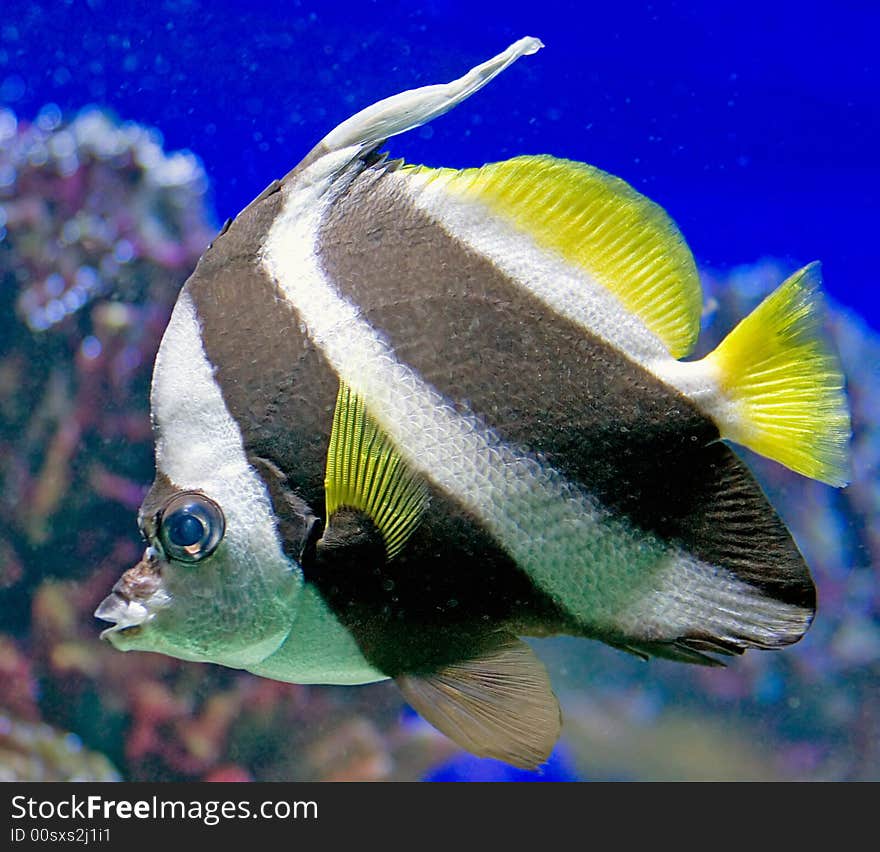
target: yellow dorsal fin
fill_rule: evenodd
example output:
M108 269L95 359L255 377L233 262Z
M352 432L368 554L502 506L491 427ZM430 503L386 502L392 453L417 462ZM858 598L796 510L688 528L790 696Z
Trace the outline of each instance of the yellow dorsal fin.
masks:
M424 481L413 473L397 452L386 435L367 412L362 400L342 381L338 393L328 453L325 480L326 513L329 525L337 509L347 507L364 512L372 521L382 536L389 561L398 554L421 520L428 503L428 491Z
M647 199L622 180L583 163L543 156L524 156L465 170L433 169L433 179L445 181L447 192L483 201L498 215L528 232L539 245L555 250L568 262L585 270L595 281L615 295L628 311L638 316L676 358L691 353L699 332L702 296L695 262L678 228L661 207Z

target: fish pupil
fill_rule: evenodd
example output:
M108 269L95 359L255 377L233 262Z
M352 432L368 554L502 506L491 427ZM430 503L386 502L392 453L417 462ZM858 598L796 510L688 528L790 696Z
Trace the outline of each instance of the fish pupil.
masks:
M197 543L204 537L205 529L202 520L192 514L185 512L178 512L169 519L168 536L172 543L180 547L188 547Z
M159 535L165 554L170 558L185 562L197 562L211 555L217 548L224 536L225 528L225 520L222 510L213 500L198 492L180 492L169 501L162 512L159 524Z

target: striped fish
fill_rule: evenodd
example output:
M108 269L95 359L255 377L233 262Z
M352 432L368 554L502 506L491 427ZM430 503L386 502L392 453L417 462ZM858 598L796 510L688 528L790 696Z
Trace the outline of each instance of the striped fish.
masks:
M846 482L849 418L838 361L822 340L819 265L809 265L786 280L705 359L684 361L697 340L702 302L697 270L684 239L665 212L622 181L585 164L544 156L524 156L471 169L413 167L377 154L386 140L448 111L541 42L527 37L452 83L407 91L370 106L331 131L285 179L273 183L218 235L179 296L155 363L151 400L158 473L138 516L148 546L140 563L125 573L95 615L114 624L101 634L116 646L237 667L280 681L355 685L393 677L411 706L463 748L530 768L546 760L559 735L562 717L546 671L523 637L566 634L597 639L634 654L709 665L750 648L778 648L803 636L815 612L814 584L792 537L728 442L744 445L804 475L841 487Z

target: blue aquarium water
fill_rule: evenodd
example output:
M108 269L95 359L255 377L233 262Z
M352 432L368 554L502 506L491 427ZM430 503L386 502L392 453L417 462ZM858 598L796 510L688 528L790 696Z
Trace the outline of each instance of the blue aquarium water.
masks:
M704 277L706 342L716 340L793 269L820 259L830 303L829 329L840 350L854 406L854 484L840 493L752 459L762 483L790 526L818 581L821 613L804 642L779 654L750 653L723 671L638 661L594 643L554 640L535 644L550 669L566 715L563 744L538 780L673 778L880 779L880 600L876 572L879 563L880 357L876 246L880 215L880 72L876 49L880 8L870 3L593 3L207 2L192 0L138 4L97 0L42 3L4 0L0 26L0 448L0 778L108 777L128 780L343 779L519 780L521 772L465 756L438 734L404 714L393 687L298 687L150 655L120 654L99 641L91 612L114 579L139 556L135 512L153 471L147 397L152 360L177 290L222 222L297 163L324 134L363 106L405 89L451 79L525 35L539 36L547 48L519 62L460 108L386 146L409 162L464 167L531 152L582 160L622 177L667 209L687 239Z
M575 771L570 760L561 750L557 749L551 755L548 761L537 772L516 768L504 762L487 758L481 759L468 754L462 754L441 764L426 775L423 780L442 783L472 781L487 782L507 782L540 783L565 782L581 780Z
M189 148L203 160L220 218L236 214L269 180L282 175L326 132L364 104L414 85L450 78L524 34L542 38L548 49L504 76L464 108L393 144L393 151L412 161L458 166L479 164L519 153L547 153L587 161L628 180L666 207L681 227L700 263L723 269L771 256L793 264L822 260L829 292L878 324L874 242L880 205L880 168L876 155L880 122L880 78L875 47L880 11L870 3L841 3L833 8L784 2L698 3L431 3L173 2L141 4L103 1L35 3L6 0L0 31L0 101L26 118L51 101L67 112L93 102L160 130L169 149Z

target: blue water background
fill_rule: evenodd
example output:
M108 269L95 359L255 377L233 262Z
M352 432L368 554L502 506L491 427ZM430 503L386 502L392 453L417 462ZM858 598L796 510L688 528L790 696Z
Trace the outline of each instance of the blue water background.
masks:
M773 256L792 266L821 259L829 293L880 326L876 280L880 192L880 80L876 44L880 26L880 5L875 3L699 2L530 3L394 2L200 2L121 3L99 0L40 3L5 0L0 18L0 102L27 119L51 101L67 112L93 102L160 129L168 149L189 148L200 156L211 179L219 219L234 215L271 180L284 174L333 126L376 99L410 87L451 79L526 33L544 39L546 50L523 60L465 105L427 127L390 142L389 150L412 161L465 167L522 153L548 153L583 160L623 177L666 207L684 232L699 263L719 270Z

